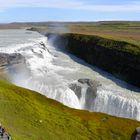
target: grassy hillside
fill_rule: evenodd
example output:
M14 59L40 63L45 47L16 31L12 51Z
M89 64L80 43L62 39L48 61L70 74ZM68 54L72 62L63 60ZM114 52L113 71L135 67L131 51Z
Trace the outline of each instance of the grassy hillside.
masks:
M71 109L53 100L47 98L33 91L21 88L6 82L0 80L0 120L7 130L12 136L13 140L102 140L129 140L132 133L135 127L140 126L140 122L132 120L113 117L105 114L97 113L91 113L87 111L82 111Z
M121 21L104 21L104 22L86 23L69 24L69 26L68 26L71 32L76 33L92 35L95 35L111 39L116 40L122 41L126 41L133 44L140 46L140 22Z

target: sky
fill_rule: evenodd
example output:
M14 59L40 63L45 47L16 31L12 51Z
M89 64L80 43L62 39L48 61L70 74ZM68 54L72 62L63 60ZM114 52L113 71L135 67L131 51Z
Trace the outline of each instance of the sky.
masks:
M140 21L140 0L0 0L0 23L21 22L26 22L47 21L94 21L113 20L131 20Z

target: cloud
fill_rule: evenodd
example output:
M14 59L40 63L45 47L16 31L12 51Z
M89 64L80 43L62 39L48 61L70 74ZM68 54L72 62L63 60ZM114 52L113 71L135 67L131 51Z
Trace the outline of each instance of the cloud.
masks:
M52 8L66 9L77 10L91 11L102 12L140 12L140 2L136 1L133 1L121 4L103 4L105 5L99 4L90 4L85 0L86 1L80 0L6 0L4 1L0 0L0 11L5 10L10 8L23 7L35 7Z

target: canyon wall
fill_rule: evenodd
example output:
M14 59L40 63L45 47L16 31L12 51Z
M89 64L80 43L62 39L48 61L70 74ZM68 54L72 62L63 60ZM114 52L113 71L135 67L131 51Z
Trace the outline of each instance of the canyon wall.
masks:
M116 77L129 83L137 86L140 87L140 47L123 41L117 41L100 37L96 36L83 35L79 34L74 34L68 33L70 34L66 34L60 35L56 37L53 45L58 46L58 47L62 46L71 53L81 58L90 64L91 64L100 68L112 74ZM53 35L49 35L49 37L51 36Z

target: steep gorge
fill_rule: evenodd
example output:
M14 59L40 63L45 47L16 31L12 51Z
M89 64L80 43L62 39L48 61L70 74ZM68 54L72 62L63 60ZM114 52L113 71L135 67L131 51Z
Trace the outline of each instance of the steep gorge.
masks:
M137 86L140 87L140 47L126 42L121 41L117 41L109 39L96 36L89 35L75 34L67 33L69 34L57 35L57 36L54 41L54 45L58 46L62 46L71 53L81 58L90 64L91 64L100 68L112 74L116 77L129 83ZM51 37L51 34L47 36Z

